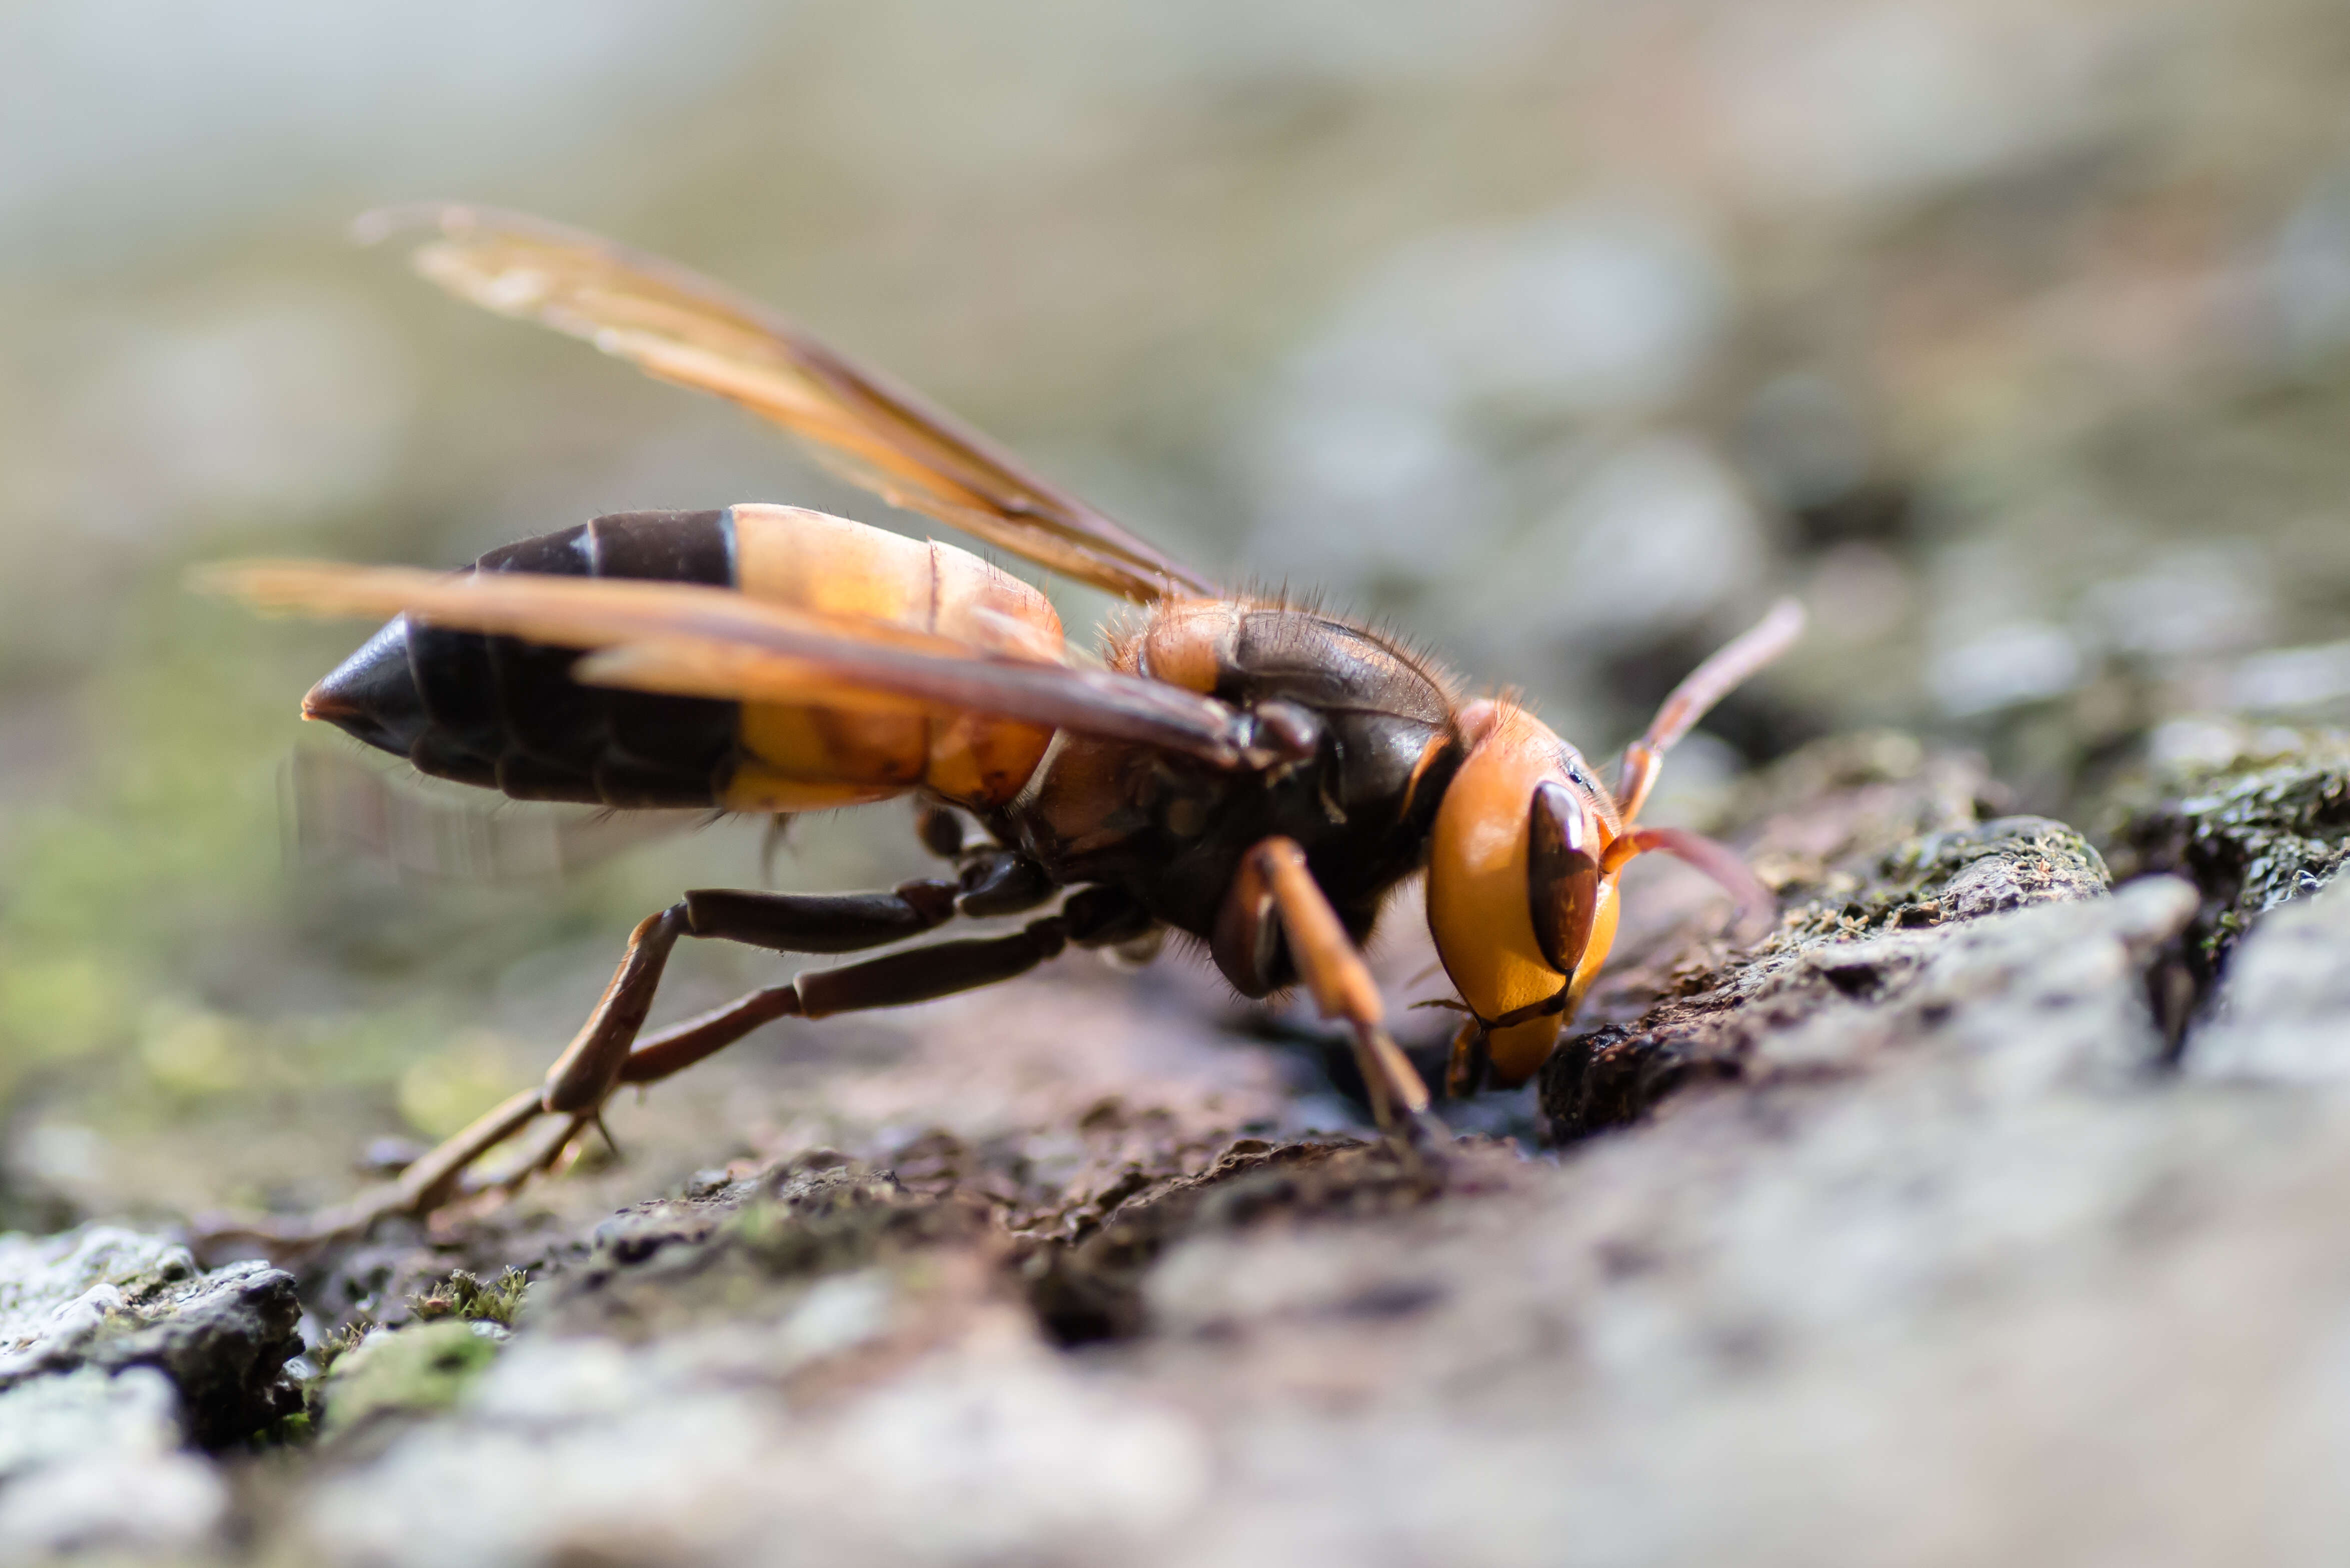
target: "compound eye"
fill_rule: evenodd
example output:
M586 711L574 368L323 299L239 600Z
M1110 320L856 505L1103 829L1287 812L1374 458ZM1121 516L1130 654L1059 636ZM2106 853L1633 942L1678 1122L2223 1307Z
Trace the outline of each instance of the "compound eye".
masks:
M1545 963L1561 974L1573 977L1588 945L1597 912L1599 878L1593 830L1586 803L1565 785L1551 779L1536 786L1530 811L1527 868L1530 911L1534 936Z

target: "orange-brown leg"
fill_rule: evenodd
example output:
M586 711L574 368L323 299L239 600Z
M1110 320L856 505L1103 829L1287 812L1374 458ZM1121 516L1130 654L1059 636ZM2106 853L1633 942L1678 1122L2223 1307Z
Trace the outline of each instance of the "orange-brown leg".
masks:
M601 1106L618 1082L619 1072L648 1014L668 958L677 940L690 929L687 905L681 902L640 922L631 934L623 958L588 1019L546 1075L542 1094L542 1108L552 1114L590 1112Z
M1383 1000L1367 965L1328 899L1313 878L1302 848L1286 837L1273 837L1257 844L1243 857L1239 877L1228 893L1213 943L1220 964L1229 975L1265 977L1271 964L1274 929L1285 934L1292 961L1323 1016L1350 1027L1357 1061L1380 1127L1413 1146L1441 1131L1428 1117L1429 1094L1419 1075L1385 1029Z
M1781 599L1755 627L1723 647L1684 679L1663 702L1645 735L1627 749L1616 794L1625 823L1634 820L1655 782L1664 753L1727 694L1783 652L1800 636L1806 618L1795 599Z

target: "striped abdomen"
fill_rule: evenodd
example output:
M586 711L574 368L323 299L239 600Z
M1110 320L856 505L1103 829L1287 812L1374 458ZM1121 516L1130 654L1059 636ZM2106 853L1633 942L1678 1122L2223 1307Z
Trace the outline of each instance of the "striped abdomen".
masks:
M305 715L330 720L367 742L405 756L422 772L529 798L630 807L710 805L741 811L796 811L854 805L919 787L974 808L1003 805L1016 795L1045 753L1049 731L970 714L927 716L662 696L583 686L569 679L576 651L417 624L404 617L389 624L310 693ZM619 514L484 554L474 569L650 579L730 587L762 599L935 632L990 651L1057 659L1063 644L1059 619L1040 593L966 552L800 509L750 504L708 512Z

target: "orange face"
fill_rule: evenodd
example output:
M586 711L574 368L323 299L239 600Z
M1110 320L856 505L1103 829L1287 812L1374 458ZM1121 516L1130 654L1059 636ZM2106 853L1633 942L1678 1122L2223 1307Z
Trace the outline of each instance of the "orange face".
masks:
M1614 802L1576 752L1523 709L1506 701L1481 701L1464 708L1460 723L1468 750L1435 816L1427 880L1427 904L1431 933L1444 966L1461 997L1488 1032L1492 1077L1504 1086L1523 1083L1539 1069L1611 947L1618 915L1613 877L1603 879L1589 940L1569 974L1550 964L1536 936L1528 867L1534 791L1545 782L1562 783L1584 808L1593 854L1601 853L1622 828ZM1560 1010L1503 1023L1507 1016L1561 998Z

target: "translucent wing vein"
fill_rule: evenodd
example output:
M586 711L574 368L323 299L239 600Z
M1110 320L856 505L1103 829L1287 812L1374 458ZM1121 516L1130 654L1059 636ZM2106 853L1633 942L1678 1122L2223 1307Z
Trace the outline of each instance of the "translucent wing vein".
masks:
M437 235L415 253L420 273L463 299L579 337L661 379L725 398L800 438L827 466L902 507L920 512L1057 572L1143 602L1174 592L1212 593L1211 585L1079 499L1042 479L1000 445L878 372L856 363L770 311L682 267L542 220L464 206L430 206L386 211L361 220L362 238L421 228Z

